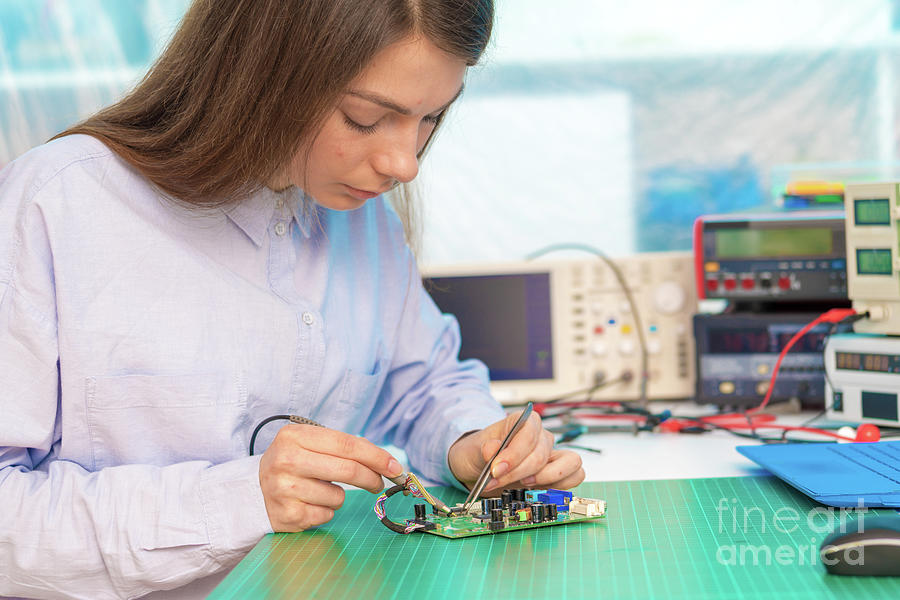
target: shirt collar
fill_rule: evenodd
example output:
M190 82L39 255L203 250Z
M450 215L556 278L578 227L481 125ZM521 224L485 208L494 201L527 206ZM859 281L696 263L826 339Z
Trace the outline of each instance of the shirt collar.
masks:
M292 187L282 193L292 192L289 196L284 197L285 205L289 207L299 230L305 238L310 238L313 226L318 223L319 216L318 207L312 197L308 195L302 190L296 187Z
M301 233L306 239L310 237L312 225L317 214L313 199L298 188L292 186L284 190L277 192L264 187L237 204L227 209L226 214L253 242L257 247L261 246L266 234L267 229L276 211L276 203L279 198L283 201L285 209L289 210Z

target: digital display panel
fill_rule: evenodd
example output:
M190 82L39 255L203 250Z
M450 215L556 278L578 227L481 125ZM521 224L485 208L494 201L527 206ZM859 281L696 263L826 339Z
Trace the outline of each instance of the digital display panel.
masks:
M710 330L708 336L709 352L715 354L744 354L779 353L802 325L797 325L787 330L771 331L766 327L746 327L730 329L718 329ZM822 351L827 333L824 327L819 326L798 340L792 347L792 352L818 352Z
M746 228L726 228L715 230L714 234L716 258L720 259L741 258L786 258L810 256L831 256L834 251L833 229L826 227L816 228L786 228L768 229Z
M900 372L900 356L896 355L892 355L869 353L841 352L836 352L835 356L836 370L882 372L887 373L896 373Z
M854 201L854 219L856 225L882 225L886 226L891 224L890 213L890 201L885 197L880 199L860 199Z
M477 358L489 367L491 381L553 379L550 283L550 273L523 274L435 277L426 280L426 288L441 311L454 315L459 323L462 341L460 359Z
M856 249L857 267L857 273L860 275L885 275L889 276L893 274L891 249Z

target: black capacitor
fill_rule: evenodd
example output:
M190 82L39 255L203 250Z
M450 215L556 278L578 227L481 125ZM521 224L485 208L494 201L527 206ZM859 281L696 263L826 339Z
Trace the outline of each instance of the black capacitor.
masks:
M557 521L557 508L556 504L551 503L546 505L547 507L547 517L546 517L548 521Z
M501 509L501 511L503 507L502 500L499 498L492 498L491 501L491 509Z
M512 489L511 491L514 500L519 501L525 501L525 490L522 488L518 488L516 489Z
M419 503L414 505L415 516L415 520L420 521L424 521L426 517L426 504Z
M505 491L501 493L501 504L503 508L508 507L512 499L512 495L509 491Z
M492 531L498 530L504 528L503 519L503 510L500 508L495 508L491 510L490 517L490 521L488 524L488 529Z
M532 507L532 520L536 523L545 521L545 505L538 503L533 503L531 509Z

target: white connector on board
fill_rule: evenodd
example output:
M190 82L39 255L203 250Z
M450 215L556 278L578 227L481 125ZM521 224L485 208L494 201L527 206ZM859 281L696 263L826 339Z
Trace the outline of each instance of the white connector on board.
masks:
M606 502L601 500L577 497L573 497L569 503L569 512L586 516L601 516L605 514L606 510Z

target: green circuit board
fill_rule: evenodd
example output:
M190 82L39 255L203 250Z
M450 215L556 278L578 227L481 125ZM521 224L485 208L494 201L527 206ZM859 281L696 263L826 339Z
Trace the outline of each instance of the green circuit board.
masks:
M558 490L528 490L520 489L503 493L502 498L486 499L467 510L459 503L453 509L454 515L426 514L424 504L418 506L416 518L407 521L407 525L418 525L420 531L447 538L461 538L588 521L596 521L606 518L606 502L601 500L573 497L572 493Z
M431 515L426 519L434 524L436 528L424 532L447 538L460 538L550 526L590 521L604 520L606 515L588 516L564 513L559 515L555 521L546 521L537 523L529 522L520 523L516 522L508 524L501 529L491 530L488 522L468 516L446 517Z

